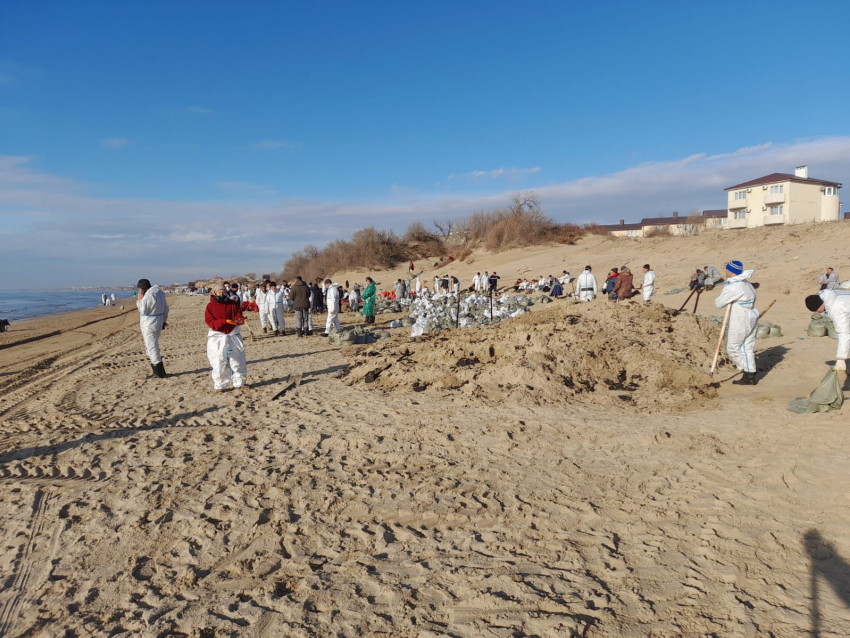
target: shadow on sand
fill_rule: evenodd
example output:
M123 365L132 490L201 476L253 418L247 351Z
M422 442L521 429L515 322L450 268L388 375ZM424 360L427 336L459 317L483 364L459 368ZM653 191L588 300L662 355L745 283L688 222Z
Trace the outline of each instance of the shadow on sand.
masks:
M840 556L833 544L825 540L817 530L813 529L805 533L803 541L807 553L810 559L810 612L811 628L809 635L815 638L821 638L820 582L822 581L829 585L844 605L850 608L850 564Z

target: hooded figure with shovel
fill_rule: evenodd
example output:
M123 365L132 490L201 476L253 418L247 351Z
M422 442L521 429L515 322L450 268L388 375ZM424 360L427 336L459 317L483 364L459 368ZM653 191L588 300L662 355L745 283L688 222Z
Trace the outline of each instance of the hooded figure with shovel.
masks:
M743 376L736 380L732 384L745 385L755 385L757 371L754 350L759 313L755 308L756 294L755 290L748 280L753 274L755 270L745 270L741 261L730 261L726 266L728 277L721 293L715 301L717 309L726 307L725 326L728 322L727 353Z

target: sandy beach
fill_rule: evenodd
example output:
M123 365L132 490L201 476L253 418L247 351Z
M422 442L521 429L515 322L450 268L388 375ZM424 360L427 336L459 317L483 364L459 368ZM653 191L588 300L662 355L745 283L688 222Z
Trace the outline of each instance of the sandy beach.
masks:
M260 636L667 637L845 636L850 634L850 556L847 412L799 415L785 411L788 402L813 390L835 355L835 340L806 338L809 315L801 300L827 265L847 279L850 224L836 223L631 241L589 236L574 246L550 246L474 256L473 261L424 271L426 282L447 271L468 280L476 271L498 271L505 286L521 276L576 274L589 262L600 279L610 267L628 263L640 283L640 266L649 261L659 276L655 305L678 309L687 293L663 294L684 285L694 268L738 258L756 269L760 309L777 300L767 319L782 326L784 336L756 342L761 379L756 387L731 386L734 371L727 362L713 381L706 376L718 331L707 321L632 304L559 302L499 326L440 333L411 344L407 330L377 344L339 348L320 337L246 338L250 392L214 394L205 350L204 297L169 296L171 314L161 344L169 379L151 379L133 303L22 322L0 338L0 636ZM581 393L545 373L549 364L563 375L585 375ZM620 373L618 368L643 371L625 391L608 383ZM374 276L387 288L405 272L405 264ZM713 315L717 291L703 294L699 312ZM365 383L365 371L394 364L375 383ZM612 345L610 358L592 362L603 343ZM333 279L359 281L368 273L338 273ZM343 324L360 323L360 317L342 314ZM410 390L417 380L428 381L423 392ZM382 327L395 316L378 315Z

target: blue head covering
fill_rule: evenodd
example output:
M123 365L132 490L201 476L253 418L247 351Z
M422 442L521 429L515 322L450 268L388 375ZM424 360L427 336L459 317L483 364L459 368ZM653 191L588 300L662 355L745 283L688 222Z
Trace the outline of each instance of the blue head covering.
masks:
M743 265L741 261L735 260L726 264L726 269L736 275L740 275L743 271Z

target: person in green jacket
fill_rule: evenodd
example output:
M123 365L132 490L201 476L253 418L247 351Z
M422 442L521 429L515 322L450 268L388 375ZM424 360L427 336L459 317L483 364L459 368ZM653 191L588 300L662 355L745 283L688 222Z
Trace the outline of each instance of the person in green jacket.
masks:
M362 294L362 299L363 307L362 314L366 319L366 323L374 323L376 287L374 281L370 276L366 278L367 285Z

